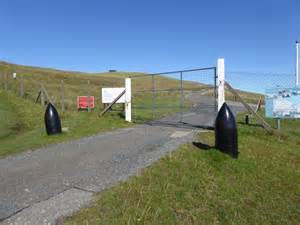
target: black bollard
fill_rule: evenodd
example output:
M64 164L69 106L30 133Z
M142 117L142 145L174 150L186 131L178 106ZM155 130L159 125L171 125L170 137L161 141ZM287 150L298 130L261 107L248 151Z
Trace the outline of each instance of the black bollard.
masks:
M234 158L238 158L238 141L237 128L234 116L230 109L226 103L224 103L218 113L215 123L215 147L221 151L232 156Z
M61 124L59 115L57 111L54 106L50 103L48 103L45 113L44 119L45 123L46 131L48 135L50 135L60 133L62 132L61 128Z

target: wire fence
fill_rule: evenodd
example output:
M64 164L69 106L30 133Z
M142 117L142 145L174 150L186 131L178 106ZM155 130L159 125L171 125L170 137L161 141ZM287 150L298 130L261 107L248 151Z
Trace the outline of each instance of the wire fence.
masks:
M279 87L294 87L295 85L295 75L291 74L284 74L274 73L252 72L240 72L228 71L230 72L226 72L225 78L227 82L229 82L235 89L239 89L239 90L262 94L265 94L267 90L272 88Z
M192 109L195 104L201 104L202 109L216 108L216 67L200 69L141 75L132 75L133 116L137 121L142 120L153 120L166 114L182 112ZM0 72L0 88L9 91L38 104L45 104L50 100L60 112L77 110L77 96L95 96L95 110L103 108L101 101L101 88L106 87L124 87L124 78L130 76L130 73L116 76L101 76L101 80L96 76L79 74L71 75L66 72L57 71L53 71L46 75L44 71L35 70L35 72L17 71L12 68ZM257 103L261 98L263 101L266 93L275 88L287 88L291 88L295 86L295 78L294 74L261 73L230 71L225 73L225 79L232 87L236 89L244 100L249 103ZM226 91L226 100L238 100L230 92ZM46 90L46 95L39 92L44 89ZM124 109L116 105L115 109ZM14 78L15 71L17 72Z
M216 100L216 67L210 67L206 68L202 68L187 70L151 74L147 74L143 76L132 76L132 92L133 100L132 98L133 117L135 121L155 120L164 116L177 113L177 118L172 118L172 122L185 122L182 116L184 111L188 111L192 109L194 105L198 102L200 96L201 100L205 97L203 96L209 97L206 102L202 101L203 108L210 108L213 112L217 109Z
M84 75L72 76L64 75L59 73L52 76L37 73L28 75L27 74L17 73L15 78L12 72L0 72L0 88L13 93L23 98L30 100L35 103L44 105L51 101L60 112L69 111L73 111L77 110L77 96L95 96L95 109L103 108L101 101L101 88L106 87L120 87L124 86L124 79L107 79L104 77L101 81L96 77L90 76L86 78L81 77Z

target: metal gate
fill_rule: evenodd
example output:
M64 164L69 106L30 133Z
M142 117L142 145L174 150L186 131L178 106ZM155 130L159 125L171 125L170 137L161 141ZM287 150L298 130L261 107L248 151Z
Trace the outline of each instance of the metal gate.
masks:
M211 127L211 122L209 118L214 118L215 114L217 111L217 90L216 85L217 75L216 67L209 67L207 68L202 68L151 74L144 74L131 76L132 84L132 114L134 122L146 122L152 124L186 127Z

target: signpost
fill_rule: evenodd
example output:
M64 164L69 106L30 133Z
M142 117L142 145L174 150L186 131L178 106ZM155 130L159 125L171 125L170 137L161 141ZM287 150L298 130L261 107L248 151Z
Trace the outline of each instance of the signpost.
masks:
M78 110L83 109L88 109L86 110L93 109L95 108L95 101L94 96L77 96L77 108Z
M125 120L129 122L133 121L132 120L131 115L131 79L126 77L125 82L125 87L115 88L102 88L102 103L107 104L109 105L105 107L105 109L98 115L100 116L104 115L108 110L110 108L115 104L118 103L123 103L125 106Z
M102 88L102 103L106 104L111 103L126 89L124 88ZM125 95L124 95L115 103L125 103Z
M288 88L281 88L277 87L279 88L268 89L266 92L265 101L266 111L266 117L278 119L283 118L300 118L300 87Z

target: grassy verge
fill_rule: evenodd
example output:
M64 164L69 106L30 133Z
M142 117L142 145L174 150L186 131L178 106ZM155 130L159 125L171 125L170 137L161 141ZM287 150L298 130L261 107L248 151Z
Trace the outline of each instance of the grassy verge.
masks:
M1 120L0 127L0 139L2 139L7 138L16 134L20 128L19 119L15 108L8 100L8 99L1 95L0 96L0 122Z
M152 110L146 109L138 109L134 110L134 123L131 124L126 122L123 117L122 108L120 105L114 106L115 111L110 111L103 117L99 118L98 115L100 108L96 108L94 112L88 113L85 111L74 111L68 110L65 112L60 114L63 127L67 127L69 131L58 135L50 136L46 135L44 124L44 113L45 107L43 107L39 104L35 104L29 99L25 99L18 97L13 92L0 91L0 142L1 146L0 151L0 158L11 154L15 154L27 150L38 148L46 145L65 141L95 134L106 131L110 131L115 129L134 125L136 123L142 123L153 119L152 114ZM156 102L162 105L173 104L174 99L178 97L177 95L160 95ZM155 114L155 118L161 117L168 114L178 111L181 108L177 107L178 108L167 108L161 109ZM139 99L139 103L151 105L151 97L142 94Z
M31 103L33 101L21 99L10 93L5 93L0 91L0 114L1 118L0 133L0 142L1 146L0 151L0 157L21 152L22 151L39 147L49 144L60 142L94 134L101 132L108 131L118 128L129 126L119 114L118 112L113 112L108 114L101 118L97 118L98 111L88 113L84 111L80 112L75 111L75 112L68 111L62 114L61 113L62 127L68 127L69 131L59 135L49 136L46 134L44 124L44 108L39 105Z
M299 208L299 183L300 175L299 171L300 147L299 137L300 133L300 120L286 120L281 122L283 131L286 135L284 139L269 135L259 126L247 126L239 122L238 126L239 132L239 144L240 156L237 161L212 148L208 150L198 148L199 144L189 144L182 146L179 150L157 162L142 172L141 176L131 178L129 181L120 184L99 194L95 203L89 208L83 209L76 215L63 221L65 225L78 224L264 224L298 224L300 219ZM210 133L200 133L199 142L211 146L214 142L214 134Z

